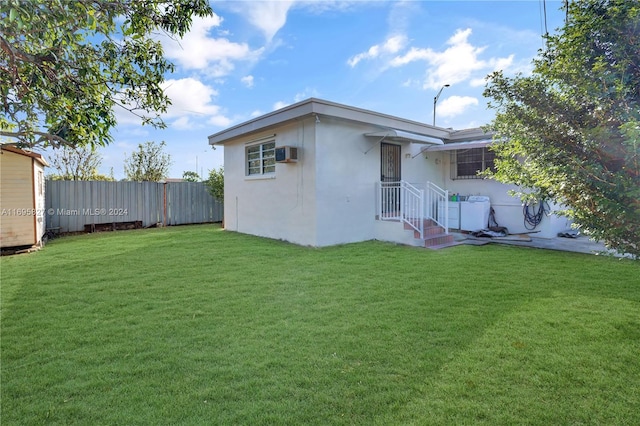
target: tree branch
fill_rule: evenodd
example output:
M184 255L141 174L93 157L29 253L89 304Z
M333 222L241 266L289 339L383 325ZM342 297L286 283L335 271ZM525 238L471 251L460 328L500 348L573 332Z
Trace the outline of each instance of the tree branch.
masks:
M19 143L22 145L26 145L30 147L33 147L41 143L46 141L50 143L52 147L57 148L64 146L74 146L74 144L63 138L53 134L46 132L37 131L25 132L23 131L15 132L3 130L0 130L0 136L3 136L15 138L24 138L33 135L41 136L35 143L31 144Z

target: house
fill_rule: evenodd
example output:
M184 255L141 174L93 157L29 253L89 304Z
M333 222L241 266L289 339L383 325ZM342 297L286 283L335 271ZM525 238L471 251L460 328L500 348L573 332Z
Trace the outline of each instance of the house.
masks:
M44 158L39 154L17 148L15 146L3 144L0 149L0 248L40 246L46 229L44 168L48 165Z
M486 228L490 207L494 207L496 219L512 233L525 232L521 201L508 194L509 186L491 180L478 178L477 171L491 166L494 157L486 148L493 140L480 129L452 130L315 98L311 98L234 126L208 137L210 145L224 145L225 185L224 208L225 229L317 247L375 239L405 244L435 246L451 242L450 229L469 231ZM551 237L557 234L556 228L567 229L566 219L544 215L536 230L540 236Z

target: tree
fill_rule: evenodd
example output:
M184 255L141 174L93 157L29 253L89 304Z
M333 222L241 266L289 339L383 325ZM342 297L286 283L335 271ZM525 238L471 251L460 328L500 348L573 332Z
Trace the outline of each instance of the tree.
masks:
M66 146L55 151L55 156L52 160L52 165L59 173L49 176L50 179L57 180L114 180L114 178L98 174L98 169L102 162L102 158L96 148L86 147L70 147Z
M166 143L163 141L159 144L149 141L138 145L138 150L132 153L129 159L125 159L124 170L128 180L135 181L149 181L156 182L164 180L168 175L171 162L170 155L163 152Z
M208 16L213 13L207 0L113 0L107 1L81 0L36 1L4 0L0 2L0 92L3 114L0 118L0 135L14 138L20 146L86 146L105 145L113 141L109 131L116 123L114 108L120 107L138 115L144 124L165 127L159 115L171 103L161 88L165 73L173 72L174 66L164 58L161 43L152 37L160 30L172 37L181 37L189 30L193 16Z
M535 62L532 76L505 77L501 71L489 76L485 94L491 100L489 105L498 111L492 126L500 143L494 144L497 155L495 177L500 181L514 183L526 189L522 197L552 198L569 207L568 212L583 229L615 250L632 254L636 259L640 254L640 50L640 3L623 0L585 0L568 4L566 24L557 35L548 37L546 48Z
M209 171L209 175L205 183L210 194L220 202L224 202L224 168L221 166L218 170L214 169Z
M197 172L190 171L186 171L184 172L183 173L183 180L189 182L199 182L202 180L201 179Z

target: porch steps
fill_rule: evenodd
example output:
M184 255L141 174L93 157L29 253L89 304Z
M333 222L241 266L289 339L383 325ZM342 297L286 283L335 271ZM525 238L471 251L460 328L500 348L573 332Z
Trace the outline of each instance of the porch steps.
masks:
M443 228L430 219L424 219L423 238L424 247L431 249L440 249L459 245L460 243L455 241L453 234L447 234ZM420 237L419 232L414 230L406 222L404 225L404 229L413 231L414 238L419 239Z

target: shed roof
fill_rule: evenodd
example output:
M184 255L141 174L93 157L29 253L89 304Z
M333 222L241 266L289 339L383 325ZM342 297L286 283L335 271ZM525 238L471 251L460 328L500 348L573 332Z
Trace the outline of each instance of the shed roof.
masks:
M1 151L6 151L30 157L34 159L42 165L42 166L47 167L49 166L48 162L45 160L41 154L19 148L14 145L6 144L1 144L0 147Z

